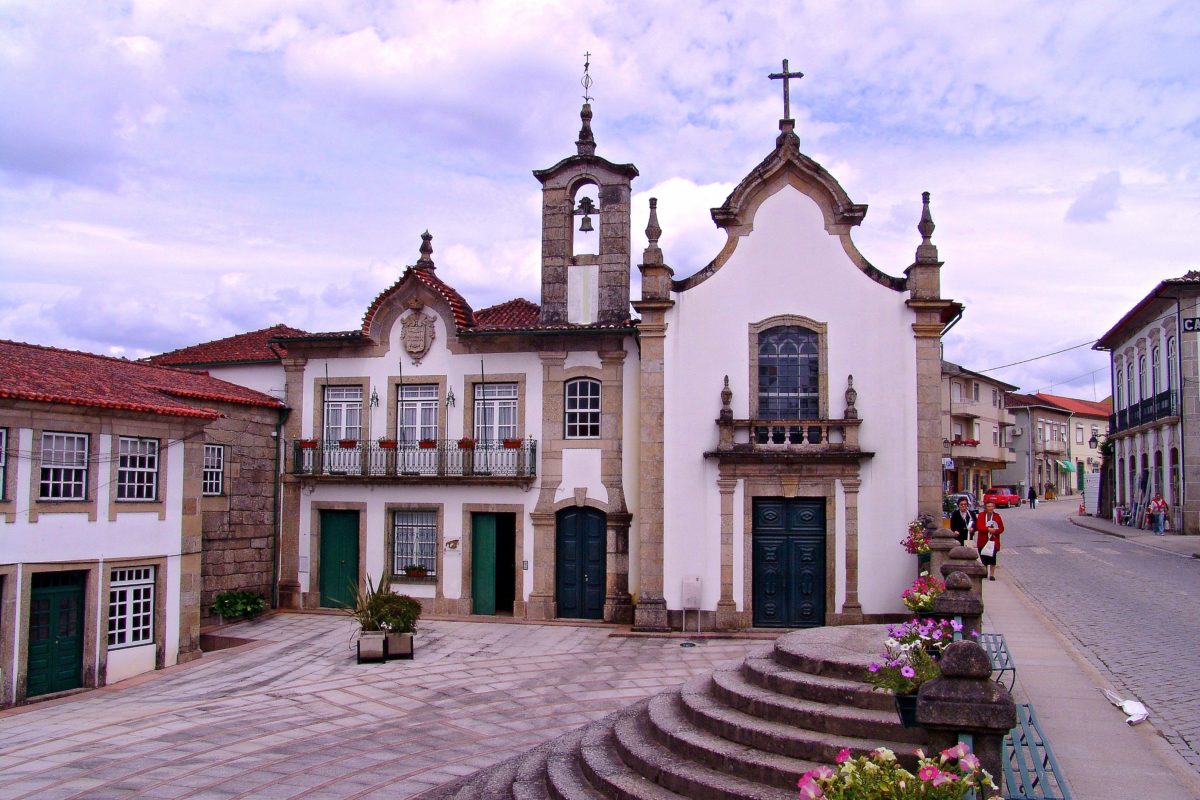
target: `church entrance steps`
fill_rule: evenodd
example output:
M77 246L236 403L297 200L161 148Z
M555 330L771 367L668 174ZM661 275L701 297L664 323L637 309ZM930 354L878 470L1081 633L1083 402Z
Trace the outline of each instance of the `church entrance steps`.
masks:
M785 634L770 647L743 660L638 703L490 769L424 795L424 800L545 800L677 800L682 797L709 800L794 800L798 778L819 764L832 764L843 747L856 755L884 745L910 767L916 766L913 752L925 742L925 731L901 727L889 695L872 692L865 680L868 666L886 636L885 625L812 629Z

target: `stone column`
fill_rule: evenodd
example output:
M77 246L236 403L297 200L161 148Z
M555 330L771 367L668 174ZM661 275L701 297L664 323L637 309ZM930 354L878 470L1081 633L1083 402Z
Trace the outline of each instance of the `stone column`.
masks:
M298 579L301 485L294 475L285 474L282 484L282 503L279 536L279 580L278 584L279 608L298 609L302 607L302 588ZM293 443L301 437L303 417L305 413L304 396L304 370L307 360L302 357L289 357L282 360L285 376L285 400L290 412L284 425L285 472L289 463L295 469Z
M603 615L604 622L620 624L631 624L633 620L633 607L629 591L628 578L629 557L628 552L628 533L632 515L627 512L623 513L609 512L607 519L606 592Z
M930 542L930 552L929 573L934 576L942 575L943 566L949 561L949 554L958 544L951 529L938 526L932 517L924 517L923 520L925 533Z
M556 556L556 517L554 511L555 496L562 480L562 427L565 350L538 353L543 369L543 406L542 423L543 439L540 445L540 493L534 511L530 515L533 539L533 586L526 607L526 618L537 620L556 618L555 576Z
M733 547L734 525L734 495L738 482L736 478L721 477L717 481L720 500L720 545L721 549L720 576L720 596L716 611L716 629L721 630L728 630L740 627L733 591Z
M862 624L863 614L858 593L859 579L858 516L858 495L861 484L861 480L843 478L842 483L845 494L846 534L845 560L846 582L846 598L842 608L841 617L842 624Z
M948 582L950 576L954 573L961 573L969 579L970 583L969 591L982 605L983 599L983 580L988 570L979 561L977 549L973 545L961 546L956 546L949 552L947 561L940 567L939 572L943 578Z
M556 517L554 513L531 512L530 516L534 539L533 586L526 605L526 618L533 620L546 620L556 618L555 583L555 553Z
M661 321L663 314L659 312L651 315L659 321L651 322L644 318L639 328L641 346L640 481L639 557L638 561L639 587L633 630L648 631L669 631L666 602L663 595L664 543L664 367L666 323Z
M991 664L986 652L975 642L964 640L947 645L940 659L941 676L922 685L918 696L917 715L918 723L929 732L929 752L934 754L956 745L960 734L970 734L973 740L972 749L998 784L1002 783L1001 757L1003 736L1016 724L1015 704L1005 688L991 679Z

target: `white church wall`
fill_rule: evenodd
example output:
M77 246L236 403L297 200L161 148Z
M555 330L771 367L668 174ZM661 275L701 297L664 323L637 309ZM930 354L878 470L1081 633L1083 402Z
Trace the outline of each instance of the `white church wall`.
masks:
M707 502L696 502L698 492L716 495L715 476L702 454L716 447L722 377L730 375L735 419L750 417L749 324L784 314L802 315L827 325L828 379L822 390L828 402L828 417L842 416L847 375L853 374L859 395L861 448L876 454L863 462L864 479L859 499L860 575L873 577L859 582L864 613L891 611L899 607L898 595L911 563L895 557L894 548L916 506L915 354L911 330L912 314L904 305L905 296L874 282L850 261L838 238L825 233L824 220L816 203L796 190L786 186L757 208L753 232L742 238L727 262L701 285L673 296L677 305L668 312L665 400L665 592L669 606L677 607L680 579L698 569L705 569L706 584L719 582L719 514L710 512Z

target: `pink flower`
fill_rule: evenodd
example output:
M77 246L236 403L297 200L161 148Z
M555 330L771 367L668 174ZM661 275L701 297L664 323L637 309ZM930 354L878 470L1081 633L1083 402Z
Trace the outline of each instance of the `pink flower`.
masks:
M967 755L963 756L959 759L959 766L964 769L969 771L973 771L981 767L981 762L975 754L968 753Z
M935 786L940 786L947 783L951 783L958 780L958 776L948 772L940 772L938 776L932 780L932 784Z
M958 744L941 752L941 756L946 759L953 758L960 759L969 754L970 754L970 749L965 743L959 742Z
M818 800L824 797L822 789L813 779L812 774L814 773L810 772L803 775L798 784L800 800Z
M941 773L937 767L931 764L919 768L918 777L923 781L931 781L938 777Z
M849 748L842 748L839 752L836 758L836 763L841 764L850 759L851 755Z
M881 666L877 663L871 663L868 668L870 673L877 673Z
M831 766L823 765L807 773L817 780L828 780L834 777L835 773Z
M902 676L906 678L911 678L915 677L915 670L911 666L907 666L902 667L900 671Z

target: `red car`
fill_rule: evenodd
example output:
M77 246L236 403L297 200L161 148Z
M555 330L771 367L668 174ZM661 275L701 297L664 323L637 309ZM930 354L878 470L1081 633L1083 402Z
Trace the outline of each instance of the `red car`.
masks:
M994 503L996 507L1003 508L1007 508L1011 506L1019 506L1021 502L1020 497L1007 487L993 487L986 490L984 494L984 504L990 503Z

